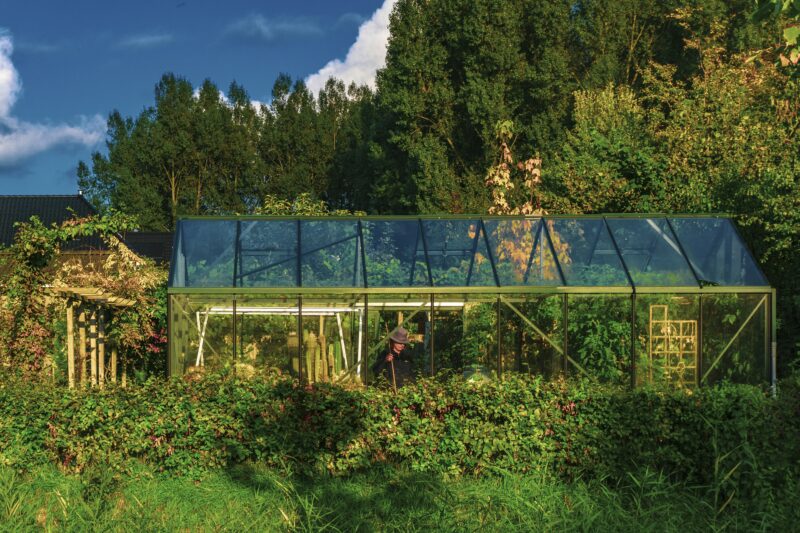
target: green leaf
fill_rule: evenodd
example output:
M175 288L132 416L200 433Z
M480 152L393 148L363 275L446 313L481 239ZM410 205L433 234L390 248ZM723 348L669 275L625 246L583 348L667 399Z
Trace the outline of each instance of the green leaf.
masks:
M778 15L779 14L783 6L782 2L775 0L759 0L757 10L752 14L752 19L757 22L761 22L767 19Z
M798 37L800 37L800 26L792 26L784 29L783 34L785 40L788 45L793 46L797 44Z

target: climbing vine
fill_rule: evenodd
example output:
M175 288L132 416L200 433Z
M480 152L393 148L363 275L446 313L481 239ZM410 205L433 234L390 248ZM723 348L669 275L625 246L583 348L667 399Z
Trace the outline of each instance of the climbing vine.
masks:
M137 304L113 315L108 326L108 336L118 344L122 357L130 359L146 357L148 353L162 352L166 342L165 325L165 272L150 261L134 254L121 241L120 234L133 228L135 223L130 217L116 213L106 215L70 219L60 224L45 225L34 216L27 223L18 223L14 243L0 252L0 348L0 365L34 376L53 375L54 366L53 356L57 351L59 322L64 316L66 300L56 294L53 288L61 286L94 287L116 296L134 300ZM92 236L100 238L106 245L107 253L98 260L87 261L85 256L61 253L66 244L79 238Z

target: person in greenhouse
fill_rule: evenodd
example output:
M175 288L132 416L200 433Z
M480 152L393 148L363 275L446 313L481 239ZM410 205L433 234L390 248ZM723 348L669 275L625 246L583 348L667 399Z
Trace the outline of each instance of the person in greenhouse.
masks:
M398 327L389 334L389 347L388 351L380 353L372 368L376 376L385 378L394 388L401 387L405 383L410 382L412 377L412 363L409 355L404 355L405 348L409 342L408 335L408 331L402 327Z

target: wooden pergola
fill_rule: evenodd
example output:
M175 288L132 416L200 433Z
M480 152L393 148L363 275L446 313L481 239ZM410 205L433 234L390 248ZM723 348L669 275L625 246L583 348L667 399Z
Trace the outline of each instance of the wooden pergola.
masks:
M108 374L112 383L117 381L118 350L116 344L110 344L110 360L107 368L106 347L107 341L105 329L109 314L117 309L133 306L135 301L110 294L98 288L90 287L53 287L51 291L67 299L67 346L68 380L69 387L74 388L76 381L75 332L75 315L77 314L79 374L80 382L103 388ZM122 367L122 384L126 385L126 368Z

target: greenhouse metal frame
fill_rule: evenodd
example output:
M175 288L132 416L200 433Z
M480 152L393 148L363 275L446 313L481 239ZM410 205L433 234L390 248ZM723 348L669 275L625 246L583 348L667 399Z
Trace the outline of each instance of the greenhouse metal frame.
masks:
M271 362L306 381L331 380L340 375L368 383L370 359L383 347L391 329L398 325L418 325L414 334L425 362L417 370L432 375L442 368L467 372L467 353L479 348L485 352L475 368L498 376L512 370L558 374L583 373L593 376L596 367L632 384L664 380L690 386L725 380L775 384L775 293L729 217L722 215L613 214L576 216L459 216L185 217L177 221L169 283L169 373L175 376L204 366L208 349L238 366L248 353L253 367L268 343L285 343L284 363ZM586 315L572 310L605 299L617 302ZM469 338L470 313L483 329ZM717 370L735 351L738 357L722 375ZM452 365L437 364L437 351L448 352ZM288 331L273 336L260 321L271 320L272 327ZM246 327L257 331L249 344L244 341ZM513 350L531 352L526 363ZM596 352L614 352L597 362ZM437 336L437 323L450 337Z

